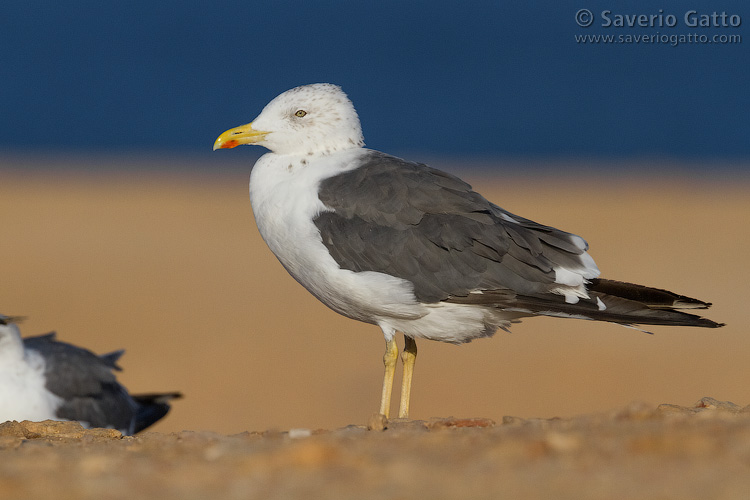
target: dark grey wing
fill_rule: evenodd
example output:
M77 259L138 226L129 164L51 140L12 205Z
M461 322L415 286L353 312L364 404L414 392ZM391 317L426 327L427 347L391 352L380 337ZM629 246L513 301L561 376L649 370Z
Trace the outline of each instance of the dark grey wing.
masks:
M687 308L705 308L711 304L664 290L598 278L598 269L586 252L587 244L582 238L512 214L489 202L459 178L429 167L373 151L368 153L360 167L322 181L319 188L319 199L331 210L320 213L314 221L321 234L322 241L341 268L356 271L376 271L403 278L413 283L415 295L420 301L430 303L441 301L497 307L527 315L568 316L628 324L632 323L716 327L723 325L679 310ZM567 294L571 276L586 286L586 293Z
M79 421L86 424L90 427L113 428L118 430L125 435L131 435L135 433L134 426L134 415L137 410L137 406L124 388L120 384L116 383L102 383L98 394L87 394L75 396L66 400L62 406L57 410L57 416L62 419Z
M46 386L49 391L61 398L63 402L56 412L59 418L84 422L92 427L107 427L116 428L126 434L132 434L133 421L137 405L122 386L118 383L112 371L114 362L120 355L111 354L100 357L88 350L54 340L54 335L24 338L24 347L39 353L45 359L47 381Z
M490 290L507 291L506 296L512 299L516 294L536 296L548 294L555 285L555 268L584 269L587 265L582 259L587 244L579 237L508 213L472 190L471 186L454 176L427 166L373 151L364 158L361 167L321 181L319 198L331 210L320 213L314 221L330 254L342 268L354 271L376 271L406 279L413 283L415 294L421 302L436 302L455 297L464 297L473 291Z
M23 341L25 345L29 342L43 342L47 340L55 340L57 333L54 331L46 333L36 336L32 336L24 338Z

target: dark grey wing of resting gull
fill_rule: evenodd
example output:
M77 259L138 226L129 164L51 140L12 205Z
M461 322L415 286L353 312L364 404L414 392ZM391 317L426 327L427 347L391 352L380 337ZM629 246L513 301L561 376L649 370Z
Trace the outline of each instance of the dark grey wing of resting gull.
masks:
M474 290L508 290L509 300L516 293L528 295L545 294L555 281L554 264L574 269L584 267L580 257L585 249L585 242L578 237L513 215L492 204L457 177L429 167L373 151L364 158L361 167L321 181L319 192L320 201L333 210L319 214L315 222L331 255L343 268L356 271L377 271L412 281L417 299L429 303L465 296Z
M620 323L679 324L698 326L719 326L709 320L671 309L677 307L705 308L710 304L661 290L591 277L587 288L590 296L569 304L563 295L552 291L557 288L555 268L582 270L587 268L586 243L581 237L514 215L491 203L460 179L442 171L375 151L369 151L358 168L323 180L319 187L319 199L331 210L321 212L314 220L325 246L341 268L357 272L376 271L408 280L413 284L416 298L422 303L451 302L488 306L530 315L572 316ZM639 301L644 297L656 302Z
M61 398L63 402L57 410L57 418L80 421L91 427L117 428L124 434L131 435L149 426L165 415L170 405L164 406L167 400L181 396L177 393L164 394L160 400L154 395L142 400L131 397L123 386L117 382L113 370L122 370L116 363L125 351L121 350L99 356L86 349L55 340L55 333L22 339L26 349L37 351L45 360L46 387L51 392Z

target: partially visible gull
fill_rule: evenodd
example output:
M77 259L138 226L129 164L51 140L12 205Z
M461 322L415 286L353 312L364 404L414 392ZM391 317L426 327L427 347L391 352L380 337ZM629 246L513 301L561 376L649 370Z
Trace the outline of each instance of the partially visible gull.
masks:
M360 122L353 105L341 88L331 84L314 84L294 88L273 99L252 123L228 130L216 139L213 150L255 143L271 150L256 162L250 177L250 197L258 229L273 253L292 276L324 304L346 317L380 326L386 341L385 368L380 413L388 417L398 350L394 338L397 331L404 333L405 347L401 357L404 367L399 417L408 418L412 373L417 352L416 337L458 344L491 335L526 316L549 316L606 321L631 326L635 324L716 327L720 324L678 309L707 308L711 304L656 288L603 279L583 238L512 214L487 200L459 178L427 166L365 148Z
M130 395L124 387L118 383L113 372L122 369L116 364L124 350L98 356L86 349L55 340L55 333L22 339L16 323L20 318L0 315L0 422L11 420L21 421L62 420L80 421L86 427L116 428L125 435L132 435L148 427L166 415L170 409L169 401L181 397L180 393L170 393Z

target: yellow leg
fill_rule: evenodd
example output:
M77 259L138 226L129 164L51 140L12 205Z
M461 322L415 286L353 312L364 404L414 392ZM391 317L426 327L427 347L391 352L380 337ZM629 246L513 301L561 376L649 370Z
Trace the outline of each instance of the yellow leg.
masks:
M395 339L386 340L386 350L383 359L385 369L385 373L383 383L381 400L380 413L381 414L388 418L390 413L390 405L395 369L398 357L398 348Z
M414 367L417 354L417 347L414 339L405 335L405 345L401 357L403 364L403 375L399 413L399 418L408 418L409 414L410 393Z

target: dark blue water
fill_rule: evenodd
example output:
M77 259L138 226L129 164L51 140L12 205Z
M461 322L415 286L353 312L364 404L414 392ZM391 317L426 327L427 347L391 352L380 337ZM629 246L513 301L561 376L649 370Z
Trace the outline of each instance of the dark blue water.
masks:
M250 121L270 99L286 89L309 82L340 83L356 104L369 147L408 156L616 159L657 158L700 165L744 164L750 157L750 8L748 2L600 1L542 1L516 7L500 0L463 3L435 0L428 2L233 2L143 1L117 2L6 1L0 9L0 154L20 155L44 152L142 154L207 153L220 131ZM740 26L716 26L719 16L710 19L713 26L687 27L684 13L736 15ZM626 15L657 15L647 26L603 26L602 10L610 10L609 20ZM631 38L630 44L575 40L588 34ZM594 24L586 29L576 24L575 13L585 7L594 14ZM690 34L713 42L714 35L723 38L715 43L687 42ZM633 36L652 36L652 43L633 43ZM671 13L678 24L668 27Z

